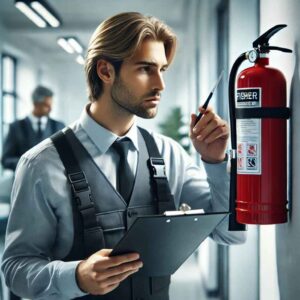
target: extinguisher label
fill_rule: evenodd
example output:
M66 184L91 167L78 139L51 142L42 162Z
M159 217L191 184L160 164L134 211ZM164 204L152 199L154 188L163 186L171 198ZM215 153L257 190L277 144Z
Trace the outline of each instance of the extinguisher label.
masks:
M237 101L238 107L260 107L260 93L261 89L259 88L244 88L242 89L238 89L237 92Z
M237 164L238 174L252 174L261 175L261 119L237 119ZM244 109L256 107L261 107L261 88L242 88L237 90L237 108L244 108Z

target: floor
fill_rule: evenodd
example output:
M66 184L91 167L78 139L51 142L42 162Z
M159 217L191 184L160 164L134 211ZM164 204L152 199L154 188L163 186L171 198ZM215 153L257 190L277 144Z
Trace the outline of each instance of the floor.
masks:
M201 274L198 266L196 260L195 256L192 255L181 267L172 277L171 285L170 290L170 300L217 300L214 298L207 298L203 287L201 283Z

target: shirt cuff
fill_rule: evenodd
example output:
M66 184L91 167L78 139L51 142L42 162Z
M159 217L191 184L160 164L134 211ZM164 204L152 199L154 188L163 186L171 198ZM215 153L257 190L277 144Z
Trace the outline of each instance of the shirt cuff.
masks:
M61 262L61 265L59 269L58 276L58 282L57 280L58 290L64 295L71 299L84 296L88 294L84 292L78 287L76 280L76 269L80 261L72 261L70 262Z

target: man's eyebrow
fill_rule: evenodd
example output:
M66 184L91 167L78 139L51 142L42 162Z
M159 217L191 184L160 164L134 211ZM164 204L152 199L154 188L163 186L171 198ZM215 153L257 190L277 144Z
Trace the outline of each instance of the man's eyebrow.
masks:
M144 61L139 61L135 62L135 65L146 65L153 66L157 67L158 65L158 64L154 62ZM166 64L161 67L163 68L167 68L168 66L168 64Z

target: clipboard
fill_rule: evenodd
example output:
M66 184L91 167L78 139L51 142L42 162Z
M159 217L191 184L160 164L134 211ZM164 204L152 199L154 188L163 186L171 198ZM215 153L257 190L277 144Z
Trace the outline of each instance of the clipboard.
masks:
M140 258L143 263L143 267L139 271L139 273L148 276L163 276L173 274L183 263L199 246L202 242L230 212L218 212L216 213L184 214L171 216L161 215L154 215L137 217L133 224L116 246L114 248L110 255L112 256L134 252L140 253Z

